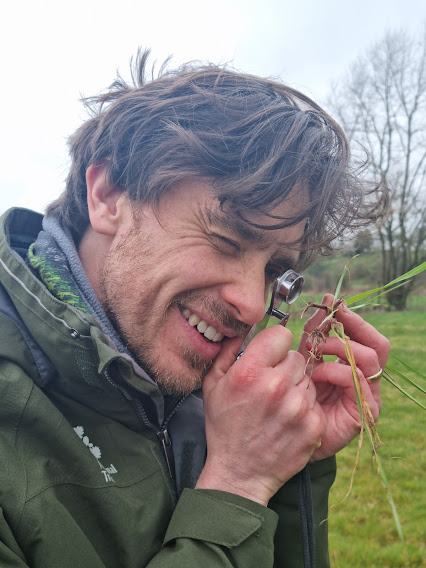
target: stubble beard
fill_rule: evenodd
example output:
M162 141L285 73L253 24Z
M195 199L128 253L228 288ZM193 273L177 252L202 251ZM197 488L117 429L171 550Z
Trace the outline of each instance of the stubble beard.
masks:
M149 274L152 267L147 259L155 258L154 245L147 239L143 244L136 231L131 230L106 256L98 277L101 303L106 314L113 325L118 332L126 347L138 363L156 382L166 393L179 395L189 393L201 387L203 378L213 362L202 357L178 340L179 355L189 371L177 373L176 369L167 364L167 351L158 355L158 345L154 345L150 330L159 329L165 322L167 312L172 309L178 310L178 302L174 301L162 314L153 313L153 308L157 289L149 283L149 277L145 282L144 295L133 291L133 296L138 298L137 305L131 307L123 299L127 289L132 297L131 285L134 280L135 267L143 273ZM125 327L121 322L126 322Z
M244 337L248 330L248 326L234 319L220 302L211 302L201 291L191 290L177 295L169 305L164 307L162 313L154 313L157 288L154 281L150 283L149 276L145 279L143 292L131 288L135 280L135 266L139 273L148 275L155 272L155 266L158 260L155 251L155 245L148 235L143 241L137 228L133 227L108 253L98 276L101 303L108 317L120 335L127 348L139 364L156 382L167 393L180 395L189 393L200 388L204 377L212 364L212 360L207 360L186 345L184 339L177 338L178 355L185 364L186 370L178 372L167 361L167 351L159 353L159 345L155 345L153 341L159 341L153 332L166 324L166 318L171 310L179 310L179 306L202 307L226 328L230 329L237 335ZM135 305L129 305L123 295L134 299Z

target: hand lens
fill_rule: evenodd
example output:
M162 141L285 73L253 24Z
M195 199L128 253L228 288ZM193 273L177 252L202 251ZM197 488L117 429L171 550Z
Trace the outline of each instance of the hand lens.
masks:
M290 313L284 313L279 309L282 303L292 304L299 296L303 287L304 282L304 278L292 270L288 270L275 280L273 288L270 305L263 319L257 326L253 326L243 342L240 352L237 357L238 360L243 353L243 351L255 333L266 326L268 322L267 316L274 316L280 320L278 325L285 326L289 318Z
M278 318L280 321L279 325L285 326L289 318L289 313L282 312L279 308L283 302L290 304L296 301L300 294L304 283L304 278L292 270L289 270L284 273L275 281L271 297L271 302L266 314Z

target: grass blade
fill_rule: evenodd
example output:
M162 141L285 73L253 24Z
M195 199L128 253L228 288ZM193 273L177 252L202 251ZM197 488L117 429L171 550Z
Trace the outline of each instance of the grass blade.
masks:
M359 305L350 307L352 310L357 309L362 306L363 307L369 305L371 305L373 301L374 302L381 296L386 294L402 286L406 285L407 281L403 281L405 282L400 283L377 294L372 297L363 304L360 307ZM365 298L371 295L375 292L370 291L359 294L357 297L364 296L362 295L366 294ZM354 301L355 296L349 299L351 303L356 301L356 298Z
M388 501L390 505L395 525L401 542L405 544L405 541L399 517L391 492L385 471L377 451L382 445L380 438L378 434L372 413L366 399L364 391L361 382L359 378L354 355L349 337L345 334L343 324L335 322L332 326L333 331L339 338L343 342L347 361L351 367L356 396L357 403L361 419L361 428L360 437L365 432L372 447L373 457L377 464L377 472L384 487ZM388 373L384 373L389 377Z
M345 301L348 306L375 293L393 287L394 285L407 280L426 270L426 261L420 265L416 267L383 286L375 288L357 295L351 297L346 299Z
M374 304L370 302L367 302L363 304L359 304L355 306L351 306L351 310L354 311L361 309L365 307L369 307L369 308L373 307L377 307L382 306L382 304L378 304L374 303Z
M349 274L349 264L359 255L356 255L347 263L341 273L334 292L334 296L335 298L339 298L343 282L345 277L348 272Z
M426 406L425 406L419 401L415 398L407 391L400 386L387 372L383 372L383 377L386 380L393 386L408 398L423 409L424 410L426 410Z
M400 371L392 366L386 365L386 366L385 370L397 375L412 386L424 394L426 394L426 390L421 386L416 383L411 379L405 375Z
M416 369L415 369L400 359L395 355L394 355L391 351L390 356L407 369L411 371L417 375L419 377L425 380L426 380L426 375L425 375Z
M381 478L382 483L385 489L388 501L391 507L392 513L397 531L401 542L405 544L405 540L402 528L397 510L390 490L389 485L386 474L380 459L376 451L375 455L375 459L377 459L379 473Z

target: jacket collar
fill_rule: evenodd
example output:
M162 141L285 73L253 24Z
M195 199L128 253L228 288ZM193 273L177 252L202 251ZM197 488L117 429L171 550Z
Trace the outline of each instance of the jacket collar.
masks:
M0 280L11 299L17 312L28 330L57 371L55 380L62 382L57 386L72 391L74 397L81 396L86 402L90 391L96 401L102 391L104 399L108 392L113 398L117 399L117 389L105 376L115 377L123 388L129 389L134 395L147 396L154 402L161 423L164 408L163 395L155 383L137 363L128 355L119 353L112 342L102 331L94 318L80 310L55 298L41 281L33 274L24 261L27 249L36 239L42 227L42 215L23 209L12 209L5 213L0 220ZM36 376L34 381L45 389L41 376Z

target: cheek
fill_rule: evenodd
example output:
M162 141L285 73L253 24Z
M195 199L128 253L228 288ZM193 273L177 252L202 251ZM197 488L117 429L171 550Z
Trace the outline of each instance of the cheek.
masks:
M235 268L225 259L209 246L197 246L178 249L169 254L165 254L161 260L161 265L166 268L164 272L169 275L170 279L179 285L188 288L210 286L221 282Z

